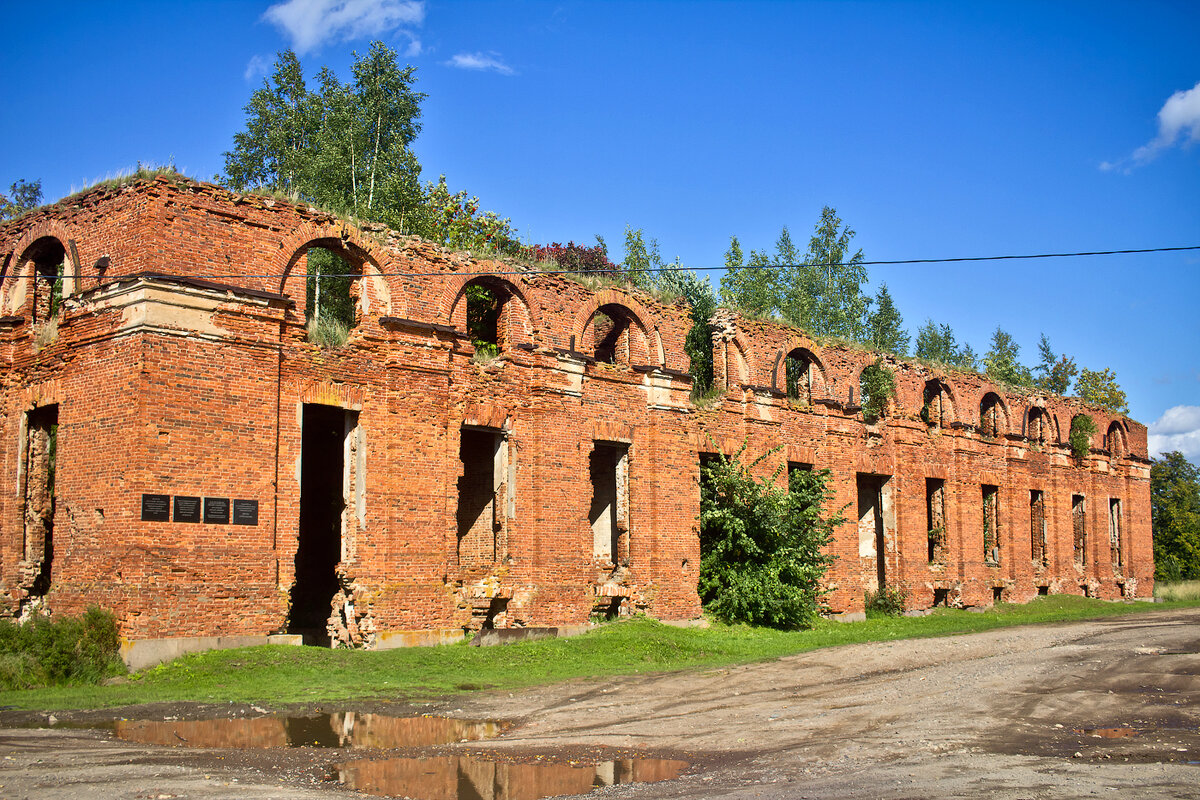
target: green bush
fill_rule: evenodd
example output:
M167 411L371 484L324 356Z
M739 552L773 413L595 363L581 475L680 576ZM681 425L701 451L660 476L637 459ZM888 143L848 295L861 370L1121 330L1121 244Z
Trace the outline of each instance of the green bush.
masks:
M123 673L125 669L119 654L119 638L115 617L108 611L93 607L88 609L81 617L67 617L55 620L37 615L22 625L11 621L0 621L0 689L15 689L45 686L96 683L106 678Z
M698 589L705 609L720 620L786 628L808 627L817 619L822 579L833 558L824 551L841 516L826 517L824 507L832 492L827 488L828 470L792 472L787 491L774 484L778 471L767 480L757 480L750 471L777 450L771 451L747 465L740 462L745 446L730 458L720 455L701 466L701 563Z
M905 611L906 597L902 589L895 587L884 587L875 592L867 591L865 595L865 609L869 616L881 615L892 617L898 617Z
M1097 430L1096 424L1090 415L1080 414L1072 419L1069 436L1069 443L1075 458L1081 460L1085 458L1090 451L1091 439Z
M888 402L895 394L895 385L894 374L880 359L864 368L860 377L861 402L864 421L873 422L884 416Z

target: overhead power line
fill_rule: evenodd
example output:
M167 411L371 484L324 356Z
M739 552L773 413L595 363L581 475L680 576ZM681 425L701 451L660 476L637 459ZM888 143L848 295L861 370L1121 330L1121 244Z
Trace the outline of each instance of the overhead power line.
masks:
M741 265L735 268L745 270L770 270L807 267L872 266L896 266L911 265L1089 257L1191 251L1200 251L1200 245L1186 246L1052 253L883 260L848 262L808 262L756 265ZM647 272L713 271L728 269L725 265L692 267L681 265L667 265L641 269L617 265L611 269L589 270L567 269L552 270L534 269L476 272L445 271L437 272L378 272L374 274L383 277L421 278L428 277L538 276L603 274L608 275ZM283 279L281 274L211 273L207 274L175 274L161 276L199 279ZM361 273L321 273L321 277L329 278L344 277L358 277ZM30 277L54 280L61 276L37 274ZM118 280L123 276L115 275L109 280Z

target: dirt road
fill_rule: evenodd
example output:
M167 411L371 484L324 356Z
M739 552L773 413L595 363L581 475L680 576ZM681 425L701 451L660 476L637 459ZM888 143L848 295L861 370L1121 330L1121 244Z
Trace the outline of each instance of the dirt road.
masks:
M1111 795L1126 798L1200 797L1200 609L1059 625L1018 628L950 638L846 646L744 667L672 675L579 681L521 693L481 693L416 708L419 712L517 721L499 740L425 750L430 752L491 751L519 760L535 755L585 757L605 752L657 754L693 761L692 771L673 781L602 788L604 798L928 798L932 797L1069 798ZM0 729L0 797L60 800L65 797L159 798L168 797L326 798L355 795L327 780L330 765L347 759L347 752L313 749L218 751L138 746L116 741L103 731ZM138 716L200 711L175 707ZM0 722L11 725L23 718L6 711ZM408 714L412 707L370 708Z

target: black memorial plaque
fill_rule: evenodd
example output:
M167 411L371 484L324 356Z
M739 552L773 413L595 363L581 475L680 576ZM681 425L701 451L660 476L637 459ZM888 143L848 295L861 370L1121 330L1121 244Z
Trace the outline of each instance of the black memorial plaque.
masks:
M230 502L228 498L204 497L203 520L206 524L228 524L230 520Z
M176 496L174 499L174 521L185 523L199 523L201 520L201 498L189 496Z
M233 499L233 524L254 526L258 525L258 501L245 499Z
M157 521L164 522L170 520L170 496L162 494L142 494L141 521Z

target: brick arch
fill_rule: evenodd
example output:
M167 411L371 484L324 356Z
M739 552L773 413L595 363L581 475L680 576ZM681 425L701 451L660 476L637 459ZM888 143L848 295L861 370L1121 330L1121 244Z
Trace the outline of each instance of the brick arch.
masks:
M297 264L311 245L319 245L321 241L336 242L362 263L361 268L362 281L371 283L371 291L363 293L364 312L375 312L369 305L371 296L380 304L379 316L407 315L407 303L404 293L390 283L395 278L385 278L382 265L390 262L387 255L376 243L367 239L355 228L335 222L319 225L305 221L279 243L279 253L272 261L269 275L279 273L278 292L285 293L288 281L298 277L292 274Z
M958 418L958 399L951 384L942 377L936 377L927 378L921 385L920 393L922 417L927 424L941 426L955 422ZM949 409L942 405L941 412L936 423L928 419L928 414L925 410L929 401L928 393L932 389L938 390L938 394L944 392L949 401Z
M614 289L609 288L595 292L589 301L580 307L575 316L571 328L571 334L577 342L581 342L585 330L598 310L604 305L616 305L624 307L629 313L630 318L637 326L646 342L649 359L655 359L655 365L664 366L666 362L664 350L658 329L649 327L646 321L654 317L640 302L630 295Z
M1047 444L1058 444L1063 441L1057 415L1053 413L1043 400L1037 399L1031 401L1025 409L1023 423L1025 428L1022 432L1026 439L1032 442L1039 442ZM1037 437L1031 436L1031 428L1034 412L1040 413L1043 426L1045 430Z
M465 295L467 284L478 281L499 287L518 302L524 317L522 321L528 342L533 342L538 338L541 330L541 315L523 281L497 275L446 273L442 280L443 286L438 304L438 320L443 323L454 325L457 318L462 315L459 310L459 305Z
M983 416L984 412L983 406L989 397L994 397L999 413L996 420L996 428L994 432L998 437L1007 434L1011 429L1011 412L1004 395L992 386L983 386L979 393L979 400L976 406L976 413L978 414L979 426L982 431L987 426Z
M745 336L740 330L730 336L721 336L718 342L714 342L714 383L728 390L736 383L750 383L754 375L758 374L753 352ZM735 366L739 358L743 365L738 371L737 380L730 380L730 371L731 361ZM721 360L718 364L718 354Z
M64 249L63 292L64 296L76 293L79 287L79 266L73 263L68 243L72 232L57 219L42 219L26 230L13 248L11 260L6 271L0 277L0 315L15 315L32 294L29 290L33 267L32 262L24 258L26 253L33 244L42 238L52 238L57 240Z
M785 391L787 386L780 386L781 376L780 371L786 358L796 350L802 350L812 357L813 362L817 368L817 376L820 381L814 381L813 388L813 395L817 396L817 389L821 390L826 394L831 394L831 382L827 375L826 360L822 349L815 342L797 337L789 337L785 343L776 353L772 361L769 386L778 390Z

